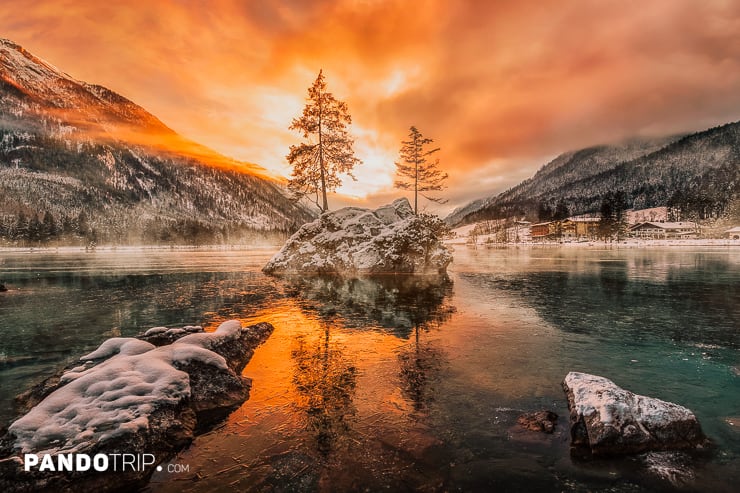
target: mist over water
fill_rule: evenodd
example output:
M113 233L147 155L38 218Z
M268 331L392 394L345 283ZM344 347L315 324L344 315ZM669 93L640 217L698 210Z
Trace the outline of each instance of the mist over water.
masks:
M375 279L274 279L259 272L273 251L142 251L79 253L0 253L0 277L11 290L0 294L0 409L3 424L12 418L12 396L112 336L137 334L151 327L199 324L209 329L228 318L271 322L276 329L243 372L254 381L250 399L220 427L198 439L174 461L190 468L181 474L155 473L150 487L155 491L211 491L218 488L278 491L407 490L645 491L662 490L732 491L740 476L740 435L725 420L740 415L740 252L735 249L676 249L595 250L571 248L457 249L448 280L391 276ZM568 371L585 371L605 376L631 391L682 404L693 410L718 449L710 458L690 462L685 468L690 474L671 479L646 461L630 459L584 463L572 460L568 451L567 406L560 383ZM515 424L519 414L545 408L561 415L553 436L522 431Z

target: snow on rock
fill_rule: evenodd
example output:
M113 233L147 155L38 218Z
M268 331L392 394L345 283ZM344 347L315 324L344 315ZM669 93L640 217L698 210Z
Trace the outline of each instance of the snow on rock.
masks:
M169 329L166 327L155 327L148 329L144 334L144 336L150 336L167 332Z
M156 346L160 346L171 343L189 334L204 332L201 326L186 326L181 328L154 327L146 331L143 335L138 338Z
M443 273L453 257L440 240L445 228L444 223L436 217L427 215L415 216L407 199L401 198L388 205L372 210L354 207L348 207L323 214L316 220L301 227L262 270L269 274L307 273L312 274L336 274L345 275L383 273Z
M137 355L149 351L155 347L152 344L135 338L125 338L115 337L105 341L94 351L80 358L80 361L93 360L97 359L108 358L116 354L129 355Z
M148 426L148 415L160 404L174 404L190 395L188 375L174 367L174 355L170 347L155 348L150 344L151 350L145 353L129 355L118 353L99 365L86 370L51 394L24 416L11 424L8 432L15 436L15 448L24 453L76 452L89 447L91 443L103 441L129 431L135 432Z
M243 329L239 321L227 321L212 333L192 333L196 327L173 332L184 336L172 343L158 346L136 338L112 338L102 343L97 350L81 358L82 363L42 386L45 396L23 416L10 425L6 434L0 440L0 487L21 491L50 487L61 490L71 477L65 473L33 475L22 471L22 463L15 459L25 453L48 454L86 453L90 455L127 452L155 454L157 463L165 461L192 440L197 429L202 430L227 415L248 398L251 381L241 376L241 372L257 346L266 340L274 328L264 322ZM149 470L137 471L134 475L111 476L107 479L117 485L139 483L146 480L154 470L155 464ZM75 485L84 480L85 475L74 474ZM149 337L173 331L148 331Z
M635 394L619 387L610 380L599 376L571 371L562 383L568 399L570 415L572 447L588 449L592 455L607 455L628 454L648 451L698 448L705 444L706 439L694 414L689 410L677 404Z

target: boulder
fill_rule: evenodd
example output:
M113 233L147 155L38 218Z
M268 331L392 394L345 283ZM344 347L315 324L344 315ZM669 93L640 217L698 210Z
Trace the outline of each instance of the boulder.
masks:
M40 382L15 397L15 406L18 413L22 414L27 412L60 386L60 381L65 373L75 370L79 371L80 367L91 367L101 361L89 360L72 362ZM143 334L136 336L137 339L159 346L167 345L189 334L204 332L201 326L186 326L181 328L154 327L148 330ZM110 338L103 344L110 344L119 338Z
M690 449L701 447L707 442L695 415L685 407L653 398L635 394L618 386L604 377L571 371L565 378L563 385L567 398L570 412L571 444L574 449L589 452L593 455L609 455L630 454L648 451Z
M154 330L141 338L111 338L102 343L96 350L81 358L79 365L48 381L35 396L41 400L25 414L12 423L0 441L0 486L8 491L63 491L98 490L107 491L130 490L144 485L159 463L165 462L190 443L194 436L230 413L248 398L251 381L240 374L256 347L268 338L274 327L264 322L243 329L239 321L232 320L221 324L215 332L205 333L194 327L159 337L168 331ZM24 454L48 455L56 465L60 456L83 454L92 457L101 453L112 461L121 454L149 454L150 462L144 467L122 469L120 462L116 471L112 462L108 471L39 471L38 467L28 472L24 471ZM156 342L164 343L166 338L173 338L174 342L157 346L143 339L158 336Z
M411 273L415 274L444 273L453 257L440 240L446 228L441 219L428 215L415 216L407 199L403 198L374 210L350 207L322 214L318 219L301 227L272 258L262 270L269 274L320 274L345 275L395 273Z

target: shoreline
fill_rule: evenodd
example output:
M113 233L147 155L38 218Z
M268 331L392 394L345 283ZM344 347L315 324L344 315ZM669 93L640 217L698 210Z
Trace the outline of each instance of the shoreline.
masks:
M595 249L622 249L664 247L740 247L740 240L724 239L691 239L683 240L671 239L649 240L629 240L617 242L589 241L581 241L559 242L555 241L529 242L499 242L493 243L479 242L474 246L461 237L456 239L444 241L445 245L454 247L463 246L474 248L518 248L557 247Z
M153 251L176 251L180 252L185 251L237 251L260 250L275 250L279 249L280 245L261 244L255 245L237 244L235 245L174 245L170 246L160 245L143 245L125 246L107 245L97 246L93 249L88 249L83 246L52 246L30 247L0 247L0 252L15 253L87 253L91 254L99 252L111 253Z
M465 246L472 248L520 248L555 247L595 249L645 248L656 247L740 247L740 240L726 239L693 239L679 240L675 239L647 240L629 240L617 242L589 241L569 241L559 242L555 241L521 242L499 242L489 243L481 241L474 245L467 242L467 238L457 238L443 241L445 245L453 247ZM236 251L259 250L279 250L281 245L261 244L255 245L236 244L232 245L173 245L169 246L161 245L104 245L91 249L87 249L83 246L58 246L20 247L0 246L0 253L93 253L100 252L111 253L151 251Z

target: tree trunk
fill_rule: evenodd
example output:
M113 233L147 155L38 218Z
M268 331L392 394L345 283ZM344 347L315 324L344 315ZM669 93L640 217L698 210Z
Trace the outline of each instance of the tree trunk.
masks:
M318 120L319 148L319 154L320 174L322 194L323 203L322 208L322 212L328 212L328 204L326 188L326 183L323 153L322 128L322 117L321 98L321 94L319 94L319 111Z
M414 194L414 214L418 216L418 208L417 210L418 202L418 177L419 155L418 156L419 150L417 146L417 137L418 136L414 135L414 150L415 154L414 158L415 164Z

